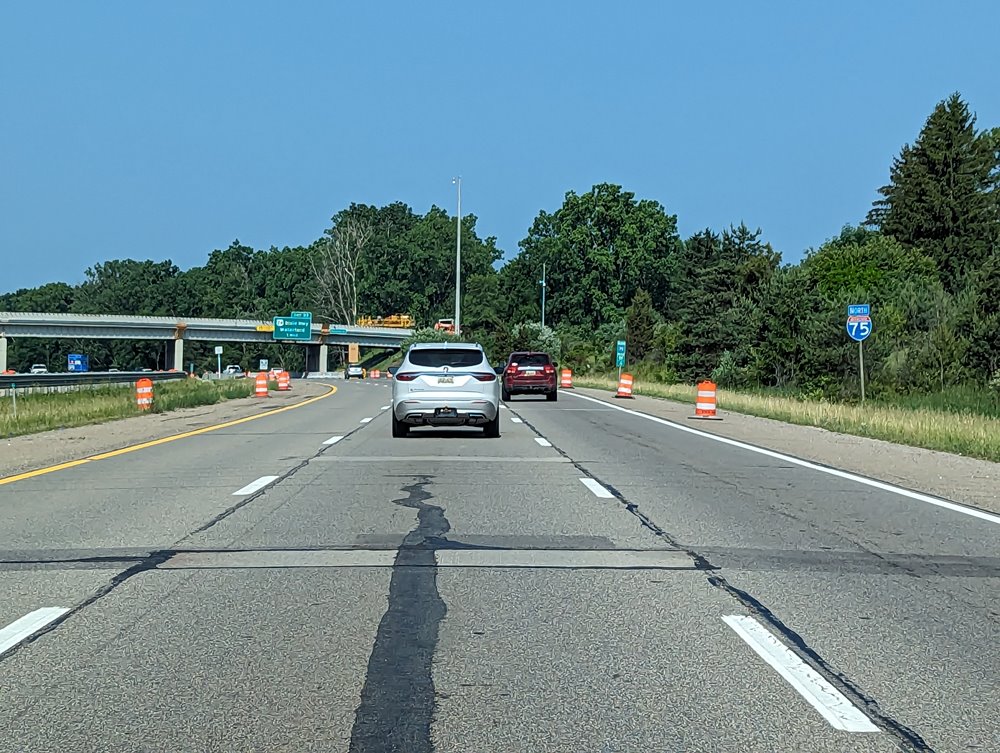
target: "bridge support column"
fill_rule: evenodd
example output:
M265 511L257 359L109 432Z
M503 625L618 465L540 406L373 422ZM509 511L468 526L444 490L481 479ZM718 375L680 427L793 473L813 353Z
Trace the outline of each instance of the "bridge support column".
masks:
M329 371L329 347L326 343L319 346L319 367L317 370L325 373Z
M183 338L176 338L168 343L167 351L167 355L165 367L175 369L178 371L185 371L184 360L184 342Z
M0 336L0 374L7 369L7 347L8 345L6 336Z

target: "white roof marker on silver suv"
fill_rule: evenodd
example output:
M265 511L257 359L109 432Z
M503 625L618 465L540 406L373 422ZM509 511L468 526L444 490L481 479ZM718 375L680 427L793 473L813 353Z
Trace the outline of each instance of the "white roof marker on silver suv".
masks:
M410 347L392 382L392 436L405 438L413 426L482 426L486 437L500 437L499 412L501 386L497 375L480 345L471 343L418 343Z

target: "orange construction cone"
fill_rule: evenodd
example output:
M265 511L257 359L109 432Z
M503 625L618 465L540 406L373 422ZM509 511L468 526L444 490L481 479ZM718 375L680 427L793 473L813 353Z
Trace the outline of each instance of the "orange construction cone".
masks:
M717 385L709 380L705 380L697 384L696 405L695 415L690 418L705 420L721 420L721 417L716 415L717 401Z
M153 404L153 382L148 378L141 378L135 383L136 389L136 401L139 409L145 411L151 409Z
M566 389L573 387L572 378L572 371L569 369L562 369L561 372L560 387Z
M255 382L255 397L262 398L268 397L268 376L266 372L261 372L256 375Z
M615 396L617 398L633 398L633 379L632 375L624 373L620 375L617 392Z

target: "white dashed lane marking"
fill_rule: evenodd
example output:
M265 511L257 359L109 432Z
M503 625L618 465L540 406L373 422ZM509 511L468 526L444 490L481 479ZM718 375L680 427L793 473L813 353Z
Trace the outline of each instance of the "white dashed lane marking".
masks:
M233 493L233 496L244 496L252 494L256 492L277 480L279 476L275 476L264 476L250 483Z
M2 654L43 628L50 623L67 613L70 609L57 607L39 608L27 614L0 630L0 654Z
M613 494L596 480L591 478L580 478L579 480L596 496L600 498L604 498L608 499L613 498Z
M820 674L802 660L754 618L747 616L731 615L721 617L759 656L775 670L836 729L851 732L879 732L878 727Z

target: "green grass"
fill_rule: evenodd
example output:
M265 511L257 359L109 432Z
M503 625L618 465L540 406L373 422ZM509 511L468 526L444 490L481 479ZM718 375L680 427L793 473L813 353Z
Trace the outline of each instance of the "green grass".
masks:
M23 394L17 396L17 418L13 412L13 400L9 397L0 398L0 437L23 435L59 428L66 428L99 423L142 414L135 403L135 386L109 386L70 392ZM247 397L253 394L254 382L248 379L209 381L188 379L175 381L154 383L154 412L166 412L178 409L214 404L224 400Z
M833 431L1000 462L1000 422L994 414L971 411L966 398L956 398L954 404L959 407L953 411L943 408L949 404L945 398L928 395L924 399L892 397L889 401L871 400L864 405L816 401L774 394L731 391L719 389L717 395L718 409L768 418L795 424L820 427ZM691 404L695 397L695 387L691 385L650 383L635 379L633 393ZM574 378L574 385L614 391L616 384L615 379L599 377ZM983 411L987 410L990 398L983 396Z

